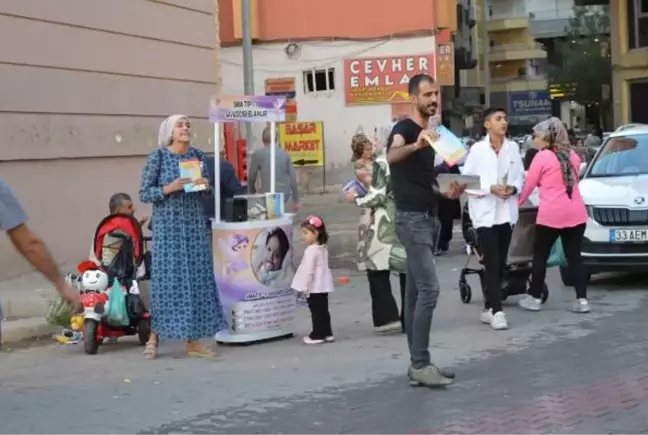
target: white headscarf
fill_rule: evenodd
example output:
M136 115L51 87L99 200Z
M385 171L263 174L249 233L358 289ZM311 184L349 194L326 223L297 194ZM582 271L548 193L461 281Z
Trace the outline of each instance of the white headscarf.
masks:
M180 114L176 114L168 117L162 122L159 129L158 138L158 147L163 148L170 145L172 138L174 129L176 124L179 120L184 118L188 118L187 116Z

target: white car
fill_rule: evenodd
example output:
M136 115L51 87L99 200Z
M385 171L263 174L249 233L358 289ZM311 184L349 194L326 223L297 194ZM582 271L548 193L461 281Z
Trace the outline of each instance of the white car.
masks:
M582 256L589 275L604 271L645 269L648 264L648 125L635 125L620 127L605 140L589 165L584 169L579 186L580 191L588 210L588 219L582 249ZM561 268L561 276L565 285L572 285L572 279L567 269Z

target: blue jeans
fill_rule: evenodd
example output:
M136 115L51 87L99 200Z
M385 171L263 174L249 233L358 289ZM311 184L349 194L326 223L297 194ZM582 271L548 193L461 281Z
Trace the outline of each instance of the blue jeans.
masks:
M407 253L407 278L405 294L405 327L411 359L412 368L419 369L430 364L429 340L432 317L437 303L440 287L435 267L434 254L440 226L439 221L435 215L430 213L397 211L395 219L396 233Z

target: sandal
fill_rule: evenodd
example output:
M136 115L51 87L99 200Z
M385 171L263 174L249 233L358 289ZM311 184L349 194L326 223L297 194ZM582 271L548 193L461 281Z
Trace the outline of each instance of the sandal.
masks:
M217 354L212 350L208 349L204 347L197 341L192 341L187 343L187 356L191 357L206 358L214 358Z
M152 335L151 335L143 353L145 358L148 359L154 359L157 357L157 353L159 342L157 338Z

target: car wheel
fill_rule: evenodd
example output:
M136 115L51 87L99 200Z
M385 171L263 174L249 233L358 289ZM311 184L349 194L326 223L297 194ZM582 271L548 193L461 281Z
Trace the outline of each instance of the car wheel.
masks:
M570 271L567 267L561 266L560 265L559 270L561 278L562 281L565 286L572 286L574 285L572 277Z

